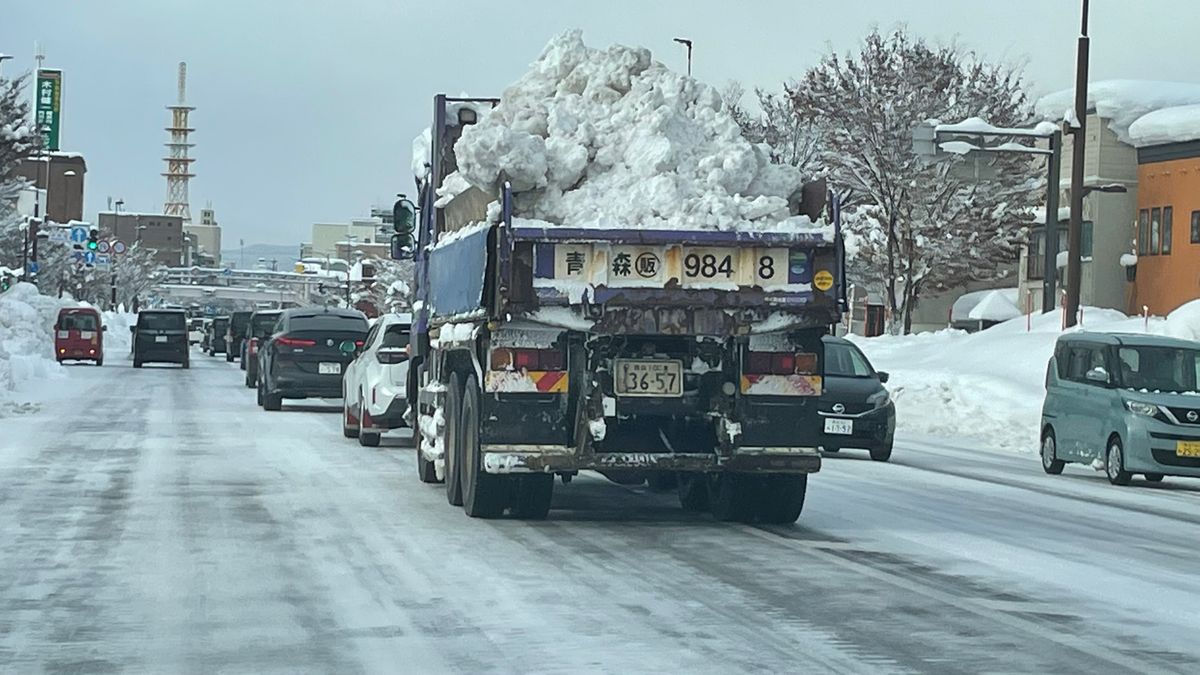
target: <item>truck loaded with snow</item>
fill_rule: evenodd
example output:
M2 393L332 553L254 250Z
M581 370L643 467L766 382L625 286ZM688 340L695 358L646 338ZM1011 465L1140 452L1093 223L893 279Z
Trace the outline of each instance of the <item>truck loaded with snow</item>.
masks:
M676 484L685 509L710 510L720 520L795 522L803 506L808 474L818 471L823 352L821 337L843 312L842 253L835 206L822 183L805 184L796 168L770 162L768 146L748 142L713 88L672 72L637 48L588 49L577 32L555 38L525 76L496 99L435 97L433 126L413 144L420 206L416 237L416 296L409 400L417 401L418 470L422 482L444 482L448 500L473 516L546 517L557 474L566 482L586 469L622 483Z

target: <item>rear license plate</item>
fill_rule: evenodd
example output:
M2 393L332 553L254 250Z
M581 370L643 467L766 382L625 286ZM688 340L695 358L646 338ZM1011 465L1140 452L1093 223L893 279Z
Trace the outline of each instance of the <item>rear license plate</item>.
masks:
M617 359L616 364L616 392L618 396L635 397L681 397L683 389L683 376L682 362L675 360L631 360Z
M853 432L853 420L832 418L826 418L824 424L824 432L833 435L851 435Z
M155 342L158 343L165 343L168 341L168 337L164 335L160 335L155 337Z
M1177 441L1176 454L1180 457L1200 457L1200 441Z
M318 368L318 372L323 375L330 374L341 374L341 364L337 362L320 362Z

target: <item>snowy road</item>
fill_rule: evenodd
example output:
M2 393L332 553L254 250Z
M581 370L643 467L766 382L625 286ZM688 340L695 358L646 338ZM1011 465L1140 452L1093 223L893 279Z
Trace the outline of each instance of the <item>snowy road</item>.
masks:
M1035 459L967 450L913 438L899 444L894 465L875 464L849 453L829 460L810 485L810 499L798 527L765 528L718 524L680 511L674 496L632 490L586 476L558 491L551 521L474 521L446 505L442 491L416 482L411 451L396 444L370 451L340 437L338 416L319 406L286 406L282 413L260 412L235 366L195 354L192 369L134 368L116 357L105 368L72 367L60 394L35 413L0 418L0 672L578 672L582 671L1033 672L1197 671L1200 667L1200 482L1171 479L1159 487L1112 488L1099 473L1071 469L1062 477L1043 476Z

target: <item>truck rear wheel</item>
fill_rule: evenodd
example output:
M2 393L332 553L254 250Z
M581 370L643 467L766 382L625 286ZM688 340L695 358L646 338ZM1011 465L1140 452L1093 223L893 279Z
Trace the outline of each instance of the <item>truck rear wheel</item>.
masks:
M554 474L535 474L533 475L521 476L516 479L515 494L513 509L513 516L522 519L540 520L546 518L550 511L554 487Z
M708 478L708 495L711 512L718 521L751 522L756 514L757 498L753 476L734 473L715 474Z
M780 474L761 477L757 508L759 521L768 524L790 524L796 522L802 511L806 493L808 474Z
M509 481L504 477L487 474L484 470L480 442L480 397L478 384L474 375L469 375L466 381L462 397L462 409L458 431L461 436L457 445L461 451L462 503L468 516L482 518L493 518L501 516L507 505Z
M681 506L685 511L694 512L705 512L709 510L709 496L706 476L702 474L679 474L677 481L678 494Z
M448 382L445 407L443 413L445 420L444 437L445 489L448 503L455 506L463 506L463 493L461 475L460 425L462 388L460 375L452 372Z

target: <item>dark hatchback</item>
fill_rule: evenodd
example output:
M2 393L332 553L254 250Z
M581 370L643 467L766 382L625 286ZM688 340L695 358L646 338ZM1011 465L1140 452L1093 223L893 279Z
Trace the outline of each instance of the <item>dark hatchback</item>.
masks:
M282 312L281 310L261 310L253 313L250 320L249 337L244 351L243 368L246 372L245 379L245 385L250 388L254 387L257 380L259 356L258 351L261 344L271 336Z
M137 322L133 329L133 368L141 368L144 363L156 362L177 363L186 368L190 368L187 316L183 310L144 310L139 312Z
M236 358L241 358L245 355L242 350L249 331L252 312L244 311L235 311L230 316L225 336L225 354L227 362L231 362Z
M368 328L366 316L361 312L354 310L319 308L285 310L280 316L273 335L259 347L258 402L267 410L280 410L283 399L320 398L340 398L342 394L342 377L346 367L353 360L355 351L363 345Z
M847 448L866 449L874 461L888 461L892 452L896 422L895 407L883 385L888 381L888 373L874 370L867 358L853 343L839 337L827 336L823 339L825 350L825 372L824 387L819 404L819 412L823 419L822 449L827 452L836 452Z
M229 317L216 317L210 323L208 329L208 338L207 353L212 356L226 352L226 334L228 327Z

